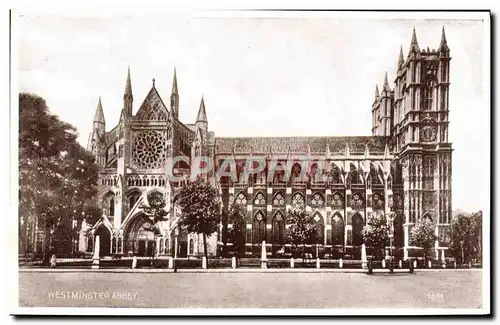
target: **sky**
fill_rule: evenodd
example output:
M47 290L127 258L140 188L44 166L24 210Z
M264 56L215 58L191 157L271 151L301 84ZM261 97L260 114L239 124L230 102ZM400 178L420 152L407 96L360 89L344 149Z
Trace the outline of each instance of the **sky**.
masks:
M18 49L19 91L36 93L45 99L51 111L76 127L80 135L79 140L86 147L99 96L102 101L108 131L116 125L122 108L127 69L130 65L135 114L152 86L152 78L165 103L169 102L174 66L177 70L180 99L180 119L186 123L194 123L203 94L210 128L218 136L342 136L371 134L371 107L376 83L381 88L386 71L390 81L394 80L400 46L406 58L414 26L420 48L438 48L443 25L451 52L450 121L449 138L453 145L452 203L454 209L473 211L486 208L490 203L490 108L488 100L485 54L489 40L484 37L484 23L479 20L428 19L424 20L404 19L401 13L397 19L332 18L199 18L176 16L71 17L67 16L25 15L19 18L16 30Z

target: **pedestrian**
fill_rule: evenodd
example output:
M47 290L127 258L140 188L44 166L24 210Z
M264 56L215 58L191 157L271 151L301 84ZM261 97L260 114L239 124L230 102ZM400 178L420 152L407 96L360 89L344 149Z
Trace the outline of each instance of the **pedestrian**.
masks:
M51 268L55 268L56 266L56 255L54 254L53 253L50 259L50 266Z

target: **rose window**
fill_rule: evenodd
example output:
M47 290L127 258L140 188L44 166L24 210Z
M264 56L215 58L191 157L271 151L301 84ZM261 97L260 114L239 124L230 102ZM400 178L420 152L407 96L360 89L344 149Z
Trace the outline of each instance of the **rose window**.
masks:
M279 193L277 193L274 198L273 201L273 205L284 205L285 203L285 201L283 195Z
M134 140L133 145L133 161L139 168L150 169L157 169L163 167L165 160L165 138L163 134L157 131L146 131L138 134Z

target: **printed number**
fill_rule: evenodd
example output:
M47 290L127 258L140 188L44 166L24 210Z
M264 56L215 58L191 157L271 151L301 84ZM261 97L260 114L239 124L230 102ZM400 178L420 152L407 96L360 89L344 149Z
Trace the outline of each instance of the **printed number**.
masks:
M442 292L427 292L425 295L425 297L429 300L444 300L444 296Z

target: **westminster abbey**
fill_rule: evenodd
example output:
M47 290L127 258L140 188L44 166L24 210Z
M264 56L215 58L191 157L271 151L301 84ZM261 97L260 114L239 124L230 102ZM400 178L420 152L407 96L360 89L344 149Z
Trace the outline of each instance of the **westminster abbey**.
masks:
M217 169L225 159L235 159L238 170L237 180L212 174L211 181L218 188L224 206L239 205L246 214L246 256L259 256L264 240L270 257L286 249L287 213L291 207L301 206L312 216L318 230L318 243L327 257L342 256L358 256L362 242L361 231L370 213L381 213L393 215L394 246L406 255L413 249L410 233L417 220L427 218L434 223L438 239L435 244L435 256L444 256L450 239L448 233L451 220L451 166L452 148L448 138L449 118L450 52L443 27L437 49L420 48L414 29L406 56L402 47L397 62L397 74L389 79L386 73L382 87L375 86L375 94L371 102L372 136L340 137L217 137L215 132L209 129L209 102L206 107L202 97L196 120L191 123L179 121L180 97L175 69L170 101L163 101L154 84L135 113L130 69L127 75L119 124L107 130L103 107L99 99L88 146L100 167L99 196L103 211L102 219L94 225L83 224L80 232L79 251L92 252L96 235L100 237L100 255L119 254L145 256L161 255L190 256L202 254L203 246L197 235L179 232L175 224L181 211L174 206L172 198L192 171L188 163L182 162L174 165L175 181L166 171L166 158L179 156L192 160L198 156L209 156ZM165 197L171 218L160 222L160 235L151 231L151 223L140 207L153 195ZM269 173L268 167L248 179L240 180L242 167L249 156L258 157L267 162L277 161L278 167L291 166L288 178L284 172ZM216 255L221 244L220 234L213 234L208 247L209 254ZM298 161L293 164L293 158L306 156L310 162L306 166ZM326 162L325 168L319 168L315 161Z

